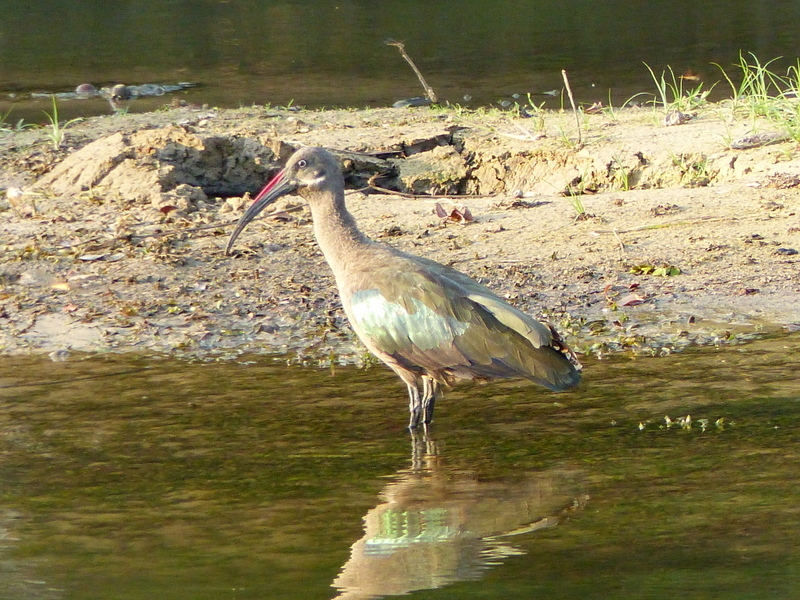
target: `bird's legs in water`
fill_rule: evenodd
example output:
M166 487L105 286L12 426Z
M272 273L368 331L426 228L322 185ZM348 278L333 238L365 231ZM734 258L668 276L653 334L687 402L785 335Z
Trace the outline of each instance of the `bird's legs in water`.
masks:
M436 380L429 376L422 376L423 390L422 405L424 416L424 423L427 424L431 423L433 419L435 404L441 394L440 385Z
M414 429L419 426L421 422L426 425L432 421L436 400L441 396L441 388L439 383L434 379L427 375L421 376L422 384L422 389L420 394L420 388L417 382L407 383L409 394L409 408L410 414L409 429Z
M411 383L407 382L407 384L409 395L409 406L410 418L408 428L412 430L416 429L421 421L422 405L419 390L415 382Z

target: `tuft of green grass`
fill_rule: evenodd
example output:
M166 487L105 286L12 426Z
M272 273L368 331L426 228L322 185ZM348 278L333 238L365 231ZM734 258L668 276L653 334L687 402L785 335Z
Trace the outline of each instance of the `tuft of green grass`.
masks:
M752 63L740 53L738 65L742 75L741 82L736 84L723 67L716 63L711 63L719 68L730 87L732 93L731 104L734 114L740 108L745 109L749 116L768 116L773 111L775 100L780 98L786 85L784 78L770 71L768 67L780 58L776 58L762 64L754 54L750 53Z
M716 83L706 90L703 89L703 82L694 88L684 89L684 78L677 76L669 65L666 71L662 71L658 76L648 64L644 63L650 73L658 92L658 97L665 114L675 111L688 112L701 107L707 102L707 97L714 88ZM658 106L658 100L654 100L654 105Z
M585 187L584 176L580 175L574 178L561 193L566 196L569 202L576 214L576 220L585 218L586 212L581 196L585 193Z
M569 202L572 207L576 213L576 218L580 218L587 213L580 197L581 196L577 194L573 194L567 196Z
M797 98L800 93L800 61L789 67L784 75L775 71L773 66L781 57L775 58L763 63L751 52L746 56L740 53L737 66L741 74L741 81L730 76L722 66L713 62L720 70L731 89L730 118L735 119L741 116L749 119L754 129L759 118L765 119L769 125L785 131L787 135L796 141L800 141L800 105Z
M55 95L51 95L53 108L52 113L44 112L51 124L45 126L47 136L56 150L60 147L63 141L65 129L72 124L80 121L83 119L77 118L73 119L61 125L59 121L57 103Z

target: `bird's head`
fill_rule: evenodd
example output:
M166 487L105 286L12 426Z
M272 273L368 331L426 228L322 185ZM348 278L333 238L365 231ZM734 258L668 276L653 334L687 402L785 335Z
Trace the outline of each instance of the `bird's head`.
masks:
M240 219L227 244L226 254L230 254L233 245L238 236L257 215L281 196L295 192L310 201L319 192L340 182L342 178L340 166L336 158L329 151L316 147L306 147L295 152L288 161L285 168L267 183Z

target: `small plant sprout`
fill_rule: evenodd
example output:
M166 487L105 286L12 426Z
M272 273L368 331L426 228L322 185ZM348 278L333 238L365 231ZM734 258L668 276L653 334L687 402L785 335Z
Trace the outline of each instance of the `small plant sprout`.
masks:
M586 218L586 211L582 201L581 196L586 192L585 175L577 175L567 183L564 189L561 190L560 194L567 197L570 204L576 213L575 221L581 220Z
M575 210L576 214L576 220L583 218L586 213L585 208L579 195L577 194L567 196L571 206Z
M609 165L609 171L613 178L615 188L624 191L629 191L631 188L631 171L625 167L623 163L624 161L622 157L616 154Z
M25 124L23 119L16 120L16 123L12 124L8 121L8 118L13 109L13 107L6 112L0 115L0 132L18 132L35 126L31 124Z
M601 111L606 117L615 122L618 121L618 114L616 110L613 105L612 96L612 92L609 88L608 95L608 102L606 106L602 107Z
M543 134L545 130L545 115L546 113L544 108L545 102L542 102L538 104L533 100L530 93L527 94L528 105L525 109L535 120L533 129L538 134Z
M73 119L61 125L59 121L57 103L55 95L51 95L53 108L52 114L44 111L51 125L47 126L47 136L53 145L53 148L57 150L63 141L65 129L72 124L82 120L79 118Z
M0 114L0 131L10 131L11 127L8 126L7 121L8 117L13 109L9 109L7 112Z

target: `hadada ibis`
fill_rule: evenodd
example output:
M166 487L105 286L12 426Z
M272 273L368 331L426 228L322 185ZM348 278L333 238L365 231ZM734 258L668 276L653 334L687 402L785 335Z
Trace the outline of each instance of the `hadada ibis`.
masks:
M242 231L262 210L283 195L296 192L310 204L315 237L334 275L344 310L354 331L369 350L399 375L409 390L410 429L432 422L435 403L441 397L441 386L459 379L527 378L554 391L566 390L579 384L581 367L574 355L551 327L530 317L466 275L448 266L410 254L371 240L359 230L353 216L346 208L344 179L338 160L323 148L306 147L296 152L289 160L285 168L264 187L240 219L227 244L227 255Z

